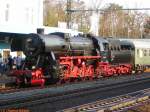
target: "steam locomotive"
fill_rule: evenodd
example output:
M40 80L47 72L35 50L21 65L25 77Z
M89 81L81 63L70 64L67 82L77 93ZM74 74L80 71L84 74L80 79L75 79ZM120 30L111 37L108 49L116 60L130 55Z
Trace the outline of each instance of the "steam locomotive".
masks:
M117 39L96 37L91 35L86 35L70 36L66 34L57 32L46 35L38 34L26 34L25 37L21 39L20 43L22 51L27 55L21 70L17 70L14 66L12 71L10 72L10 76L16 77L16 85L38 85L43 86L49 83L59 83L82 80L92 80L97 78L114 76L131 74L134 72L143 72L150 62L146 65L145 63L137 63L137 58L135 58L137 52L136 46L134 42L136 40L128 39ZM12 44L11 47L12 50L18 48L17 44ZM146 47L148 48L144 47L144 48L149 50L150 46ZM144 41L143 40L139 40L139 43Z

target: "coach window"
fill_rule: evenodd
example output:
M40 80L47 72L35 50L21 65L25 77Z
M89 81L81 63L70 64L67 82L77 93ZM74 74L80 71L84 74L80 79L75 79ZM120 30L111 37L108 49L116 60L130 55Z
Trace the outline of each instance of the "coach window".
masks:
M115 48L115 47L113 46L112 48L114 52Z
M115 50L115 46L114 47L113 45L112 50Z
M116 51L116 46L114 46L113 49L114 50Z
M124 46L122 44L121 46L121 50L124 50Z
M117 50L120 51L120 47L118 46Z
M129 46L127 45L123 45L125 46L125 50L129 50Z
M131 50L134 50L134 47L131 46Z
M128 46L128 50L131 50L131 46Z
M110 49L113 50L113 47L111 45Z
M116 45L115 50L118 51L118 47Z
M127 46L125 44L124 46L124 50L127 50Z
M137 56L139 56L139 49L137 49Z
M131 46L129 45L124 45L126 46L126 50L130 50L131 48Z
M125 45L121 45L121 49L124 50L128 50L127 46Z
M142 58L143 56L143 50L141 49L139 49L139 58Z
M147 54L147 50L144 50L144 56L148 55Z
M124 45L125 50L128 50L128 46L126 45Z
M116 52L118 50L116 45L115 48Z

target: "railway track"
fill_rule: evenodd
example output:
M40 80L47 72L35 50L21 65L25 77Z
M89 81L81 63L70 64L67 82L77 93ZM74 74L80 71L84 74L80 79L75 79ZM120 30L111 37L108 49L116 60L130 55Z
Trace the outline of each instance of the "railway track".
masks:
M33 90L27 91L21 91L13 93L1 94L0 95L0 109L7 108L26 108L34 112L39 112L44 110L45 112L49 112L50 109L51 111L52 112L53 112L67 108L72 107L90 102L95 101L98 99L106 99L106 98L120 95L124 93L128 93L147 88L149 88L150 86L149 87L150 78L143 78L145 79L141 79L134 81L127 81L123 83L111 84L105 85L105 86L98 83L95 83L95 85L89 85L88 86L89 82L84 85L79 84L73 85L75 86L69 85L62 87L56 87L40 89ZM81 87L84 86L86 87Z
M89 82L93 82L91 81L85 81L83 82L73 82L61 84L58 84L46 85L43 87L36 86L34 87L35 86L31 87L25 87L19 88L15 86L8 86L8 87L2 84L1 86L0 84L0 94L5 94L17 92L22 91L28 91L33 90L44 89L54 87L52 88L57 87L61 87L66 86L72 84L79 84Z
M137 106L142 105L148 102L150 102L150 89L146 89L144 90L143 90L127 94L115 97L110 98L103 100L101 100L94 102L83 105L82 105L75 107L67 109L60 111L58 112L121 112L126 111L132 108L135 108Z
M108 84L107 82L111 81L109 82L115 81L116 83L120 82L124 82L132 80L136 80L135 81L138 79L143 78L150 78L150 76L147 75L148 73L145 75L146 74L142 75L134 75L130 76L132 75L126 75L117 77L113 77L107 78L109 77L104 77L100 79L95 80L97 81L93 80L86 80L82 82L83 81L75 82L66 83L59 85L61 84L55 84L49 85L42 87L31 87L19 88L15 86L7 86L4 84L0 84L0 94L4 94L17 92L22 91L27 91L39 89L44 89L54 87L61 87L69 85L73 84L71 85L78 84L87 83L98 82L103 84L104 86L106 82L106 84ZM121 79L122 77L122 81Z

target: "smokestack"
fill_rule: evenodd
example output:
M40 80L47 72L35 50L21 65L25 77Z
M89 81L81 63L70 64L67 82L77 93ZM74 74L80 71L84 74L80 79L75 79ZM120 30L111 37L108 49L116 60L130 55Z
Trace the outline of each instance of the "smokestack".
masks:
M44 34L44 28L37 28L37 34Z

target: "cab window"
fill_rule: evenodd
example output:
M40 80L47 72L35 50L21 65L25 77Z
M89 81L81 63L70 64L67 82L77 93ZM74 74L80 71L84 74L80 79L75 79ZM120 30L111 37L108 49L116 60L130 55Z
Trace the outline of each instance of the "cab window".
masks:
M104 49L104 50L108 50L109 48L109 47L108 43L103 43Z

